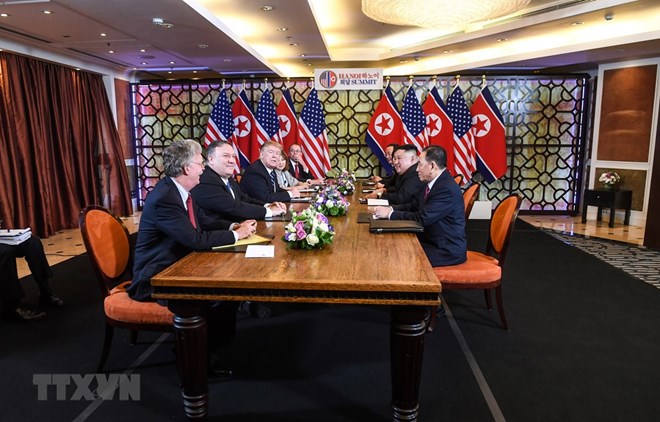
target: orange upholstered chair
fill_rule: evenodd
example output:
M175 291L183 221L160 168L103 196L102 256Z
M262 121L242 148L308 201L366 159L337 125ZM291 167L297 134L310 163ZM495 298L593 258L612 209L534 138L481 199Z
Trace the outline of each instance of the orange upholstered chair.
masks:
M173 314L165 307L155 302L139 302L131 299L126 291L130 281L116 284L124 278L131 269L132 257L128 231L122 222L103 207L97 206L89 206L81 211L79 222L83 240L88 254L97 277L102 296L104 300L104 311L106 318L106 326L104 342L101 357L98 365L97 372L101 372L107 358L113 337L114 327L126 328L131 330L131 344L135 343L138 331L173 331Z
M467 221L469 217L474 204L478 196L480 187L481 185L478 183L474 183L467 188L463 193L464 204L465 214L465 220Z
M458 174L454 176L453 175L454 179L459 186L462 186L464 178L465 177L461 174Z
M514 225L521 202L521 197L517 194L512 194L504 199L494 210L489 229L489 237L485 254L472 251L467 251L467 260L464 264L440 267L434 267L434 271L442 286L442 291L457 289L484 289L487 307L491 309L490 289L495 288L498 310L504 329L508 330L508 326L504 312L501 287L502 281L502 269L506 256ZM432 313L432 318L428 329L432 330L435 322L435 313Z

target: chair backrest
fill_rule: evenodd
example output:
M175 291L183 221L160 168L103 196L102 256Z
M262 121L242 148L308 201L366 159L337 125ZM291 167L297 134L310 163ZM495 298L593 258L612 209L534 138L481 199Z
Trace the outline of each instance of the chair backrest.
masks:
M468 220L475 201L479 195L480 183L474 183L467 188L463 193L464 204L465 212L465 219Z
M103 207L93 205L85 208L80 212L79 223L85 247L89 256L98 279L102 295L106 297L111 289L118 281L122 281L130 267L131 261L131 251L128 231L122 221Z
M459 186L462 186L464 177L462 174L458 174L454 176L453 175L454 179Z
M500 267L504 262L517 216L522 200L519 194L514 193L508 196L501 201L495 209L491 219L489 233L489 239L486 253L495 254L498 259Z

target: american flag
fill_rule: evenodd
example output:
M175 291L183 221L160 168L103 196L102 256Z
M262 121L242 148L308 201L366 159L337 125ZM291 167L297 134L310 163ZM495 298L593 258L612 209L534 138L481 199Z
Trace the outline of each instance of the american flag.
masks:
M319 100L316 89L312 89L301 112L299 122L299 139L301 142L305 160L314 178L323 178L330 169L329 149L327 139L326 128L324 114L322 105Z
M263 93L260 100L255 114L256 118L254 135L252 148L260 148L266 141L274 141L279 142L279 124L274 103L269 89L266 89Z
M425 116L417 98L413 88L410 87L405 96L401 112L404 130L404 137L403 142L406 144L414 145L420 153L428 144L425 129L426 123Z
M235 128L231 110L226 93L226 89L223 89L217 99L208 120L204 142L207 147L217 141L225 141L230 143L234 149L236 156L235 172L240 172L240 166L238 156L238 150L236 145Z
M471 130L471 124L472 118L462 91L457 85L448 99L447 104L448 112L453 124L454 136L454 166L455 174L462 174L466 181L470 180L474 171L476 170L476 165L474 143L474 139Z

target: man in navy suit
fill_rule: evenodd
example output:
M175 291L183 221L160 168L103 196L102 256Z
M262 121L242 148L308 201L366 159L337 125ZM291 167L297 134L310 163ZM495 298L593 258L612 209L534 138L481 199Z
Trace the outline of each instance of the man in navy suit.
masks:
M224 220L209 218L195 202L189 191L198 184L205 165L201 152L201 145L193 140L178 140L163 150L163 162L166 177L160 180L147 196L140 220L135 252L133 280L127 292L133 299L141 301L151 301L152 288L150 280L155 275L194 250L209 250L214 246L231 244L240 239L245 238L256 232L256 221L252 220L237 224Z
M292 198L300 197L299 188L293 187L289 190L282 189L277 182L277 178L275 170L279 163L281 152L281 147L277 142L268 141L263 144L260 149L260 158L252 163L245 171L241 179L240 185L244 192L253 198L269 203L278 202L290 202Z
M253 219L262 220L267 217L277 216L286 213L287 209L283 203L279 202L269 203L253 198L243 192L239 185L233 178L236 157L232 145L221 140L212 144L207 149L207 158L208 164L201 176L199 184L192 189L191 193L198 204L209 214L216 215L222 218L234 220Z
M311 181L313 177L308 168L304 164L302 156L303 154L301 145L294 143L289 148L289 172L297 179L304 182Z
M397 147L392 162L395 170L398 176L392 189L380 188L365 196L367 198L376 198L387 199L390 204L395 205L408 203L415 199L418 193L423 190L426 184L420 180L417 173L418 159L416 146L411 145L402 145Z
M416 201L394 207L376 207L374 211L374 217L396 220L414 220L424 225L424 232L418 234L420 242L432 266L444 266L460 264L467 260L467 243L465 229L465 219L464 204L460 188L446 169L446 154L443 148L438 146L429 146L424 149L420 157L417 172L420 180L426 183L426 188L419 193Z

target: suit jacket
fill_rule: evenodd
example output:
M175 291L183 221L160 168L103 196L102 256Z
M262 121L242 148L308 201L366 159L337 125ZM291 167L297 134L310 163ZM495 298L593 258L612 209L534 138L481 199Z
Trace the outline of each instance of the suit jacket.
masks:
M396 183L399 176L398 173L394 172L391 176L383 177L380 183L382 183L387 192L394 191L395 189Z
M417 168L418 164L415 164L396 178L395 187L392 191L387 191L381 195L381 199L387 199L389 203L394 205L407 203L415 200L417 194L425 189L426 184L419 179L417 172Z
M396 209L389 218L393 220L414 220L424 225L424 232L418 235L421 244L432 266L443 266L460 264L467 260L467 243L465 229L465 217L464 204L461 191L451 175L445 170L438 178L429 193L428 198L424 198L424 190L420 191L415 201L395 207Z
M309 170L305 171L302 165L299 164L294 162L290 159L289 160L289 172L297 179L304 182L305 181L313 179L313 177ZM295 172L295 166L299 166L299 175L300 176L296 177Z
M248 166L243 175L240 184L243 191L253 198L269 203L276 202L290 202L290 196L288 192L277 185L276 192L273 188L273 184L267 169L260 159L258 159Z
M234 233L227 230L231 223L224 220L215 220L208 217L193 198L193 205L197 228L192 225L177 188L170 177L162 178L147 196L141 217L137 238L134 257L133 280L128 289L129 296L138 301L149 301L153 292L150 278L182 258L193 250L207 250L214 246L235 243Z
M251 219L263 220L266 214L265 202L250 197L242 191L238 183L232 178L228 179L234 197L229 191L223 179L210 167L206 167L200 179L200 183L190 191L196 201L203 209L206 213L218 216L225 219L236 221Z

